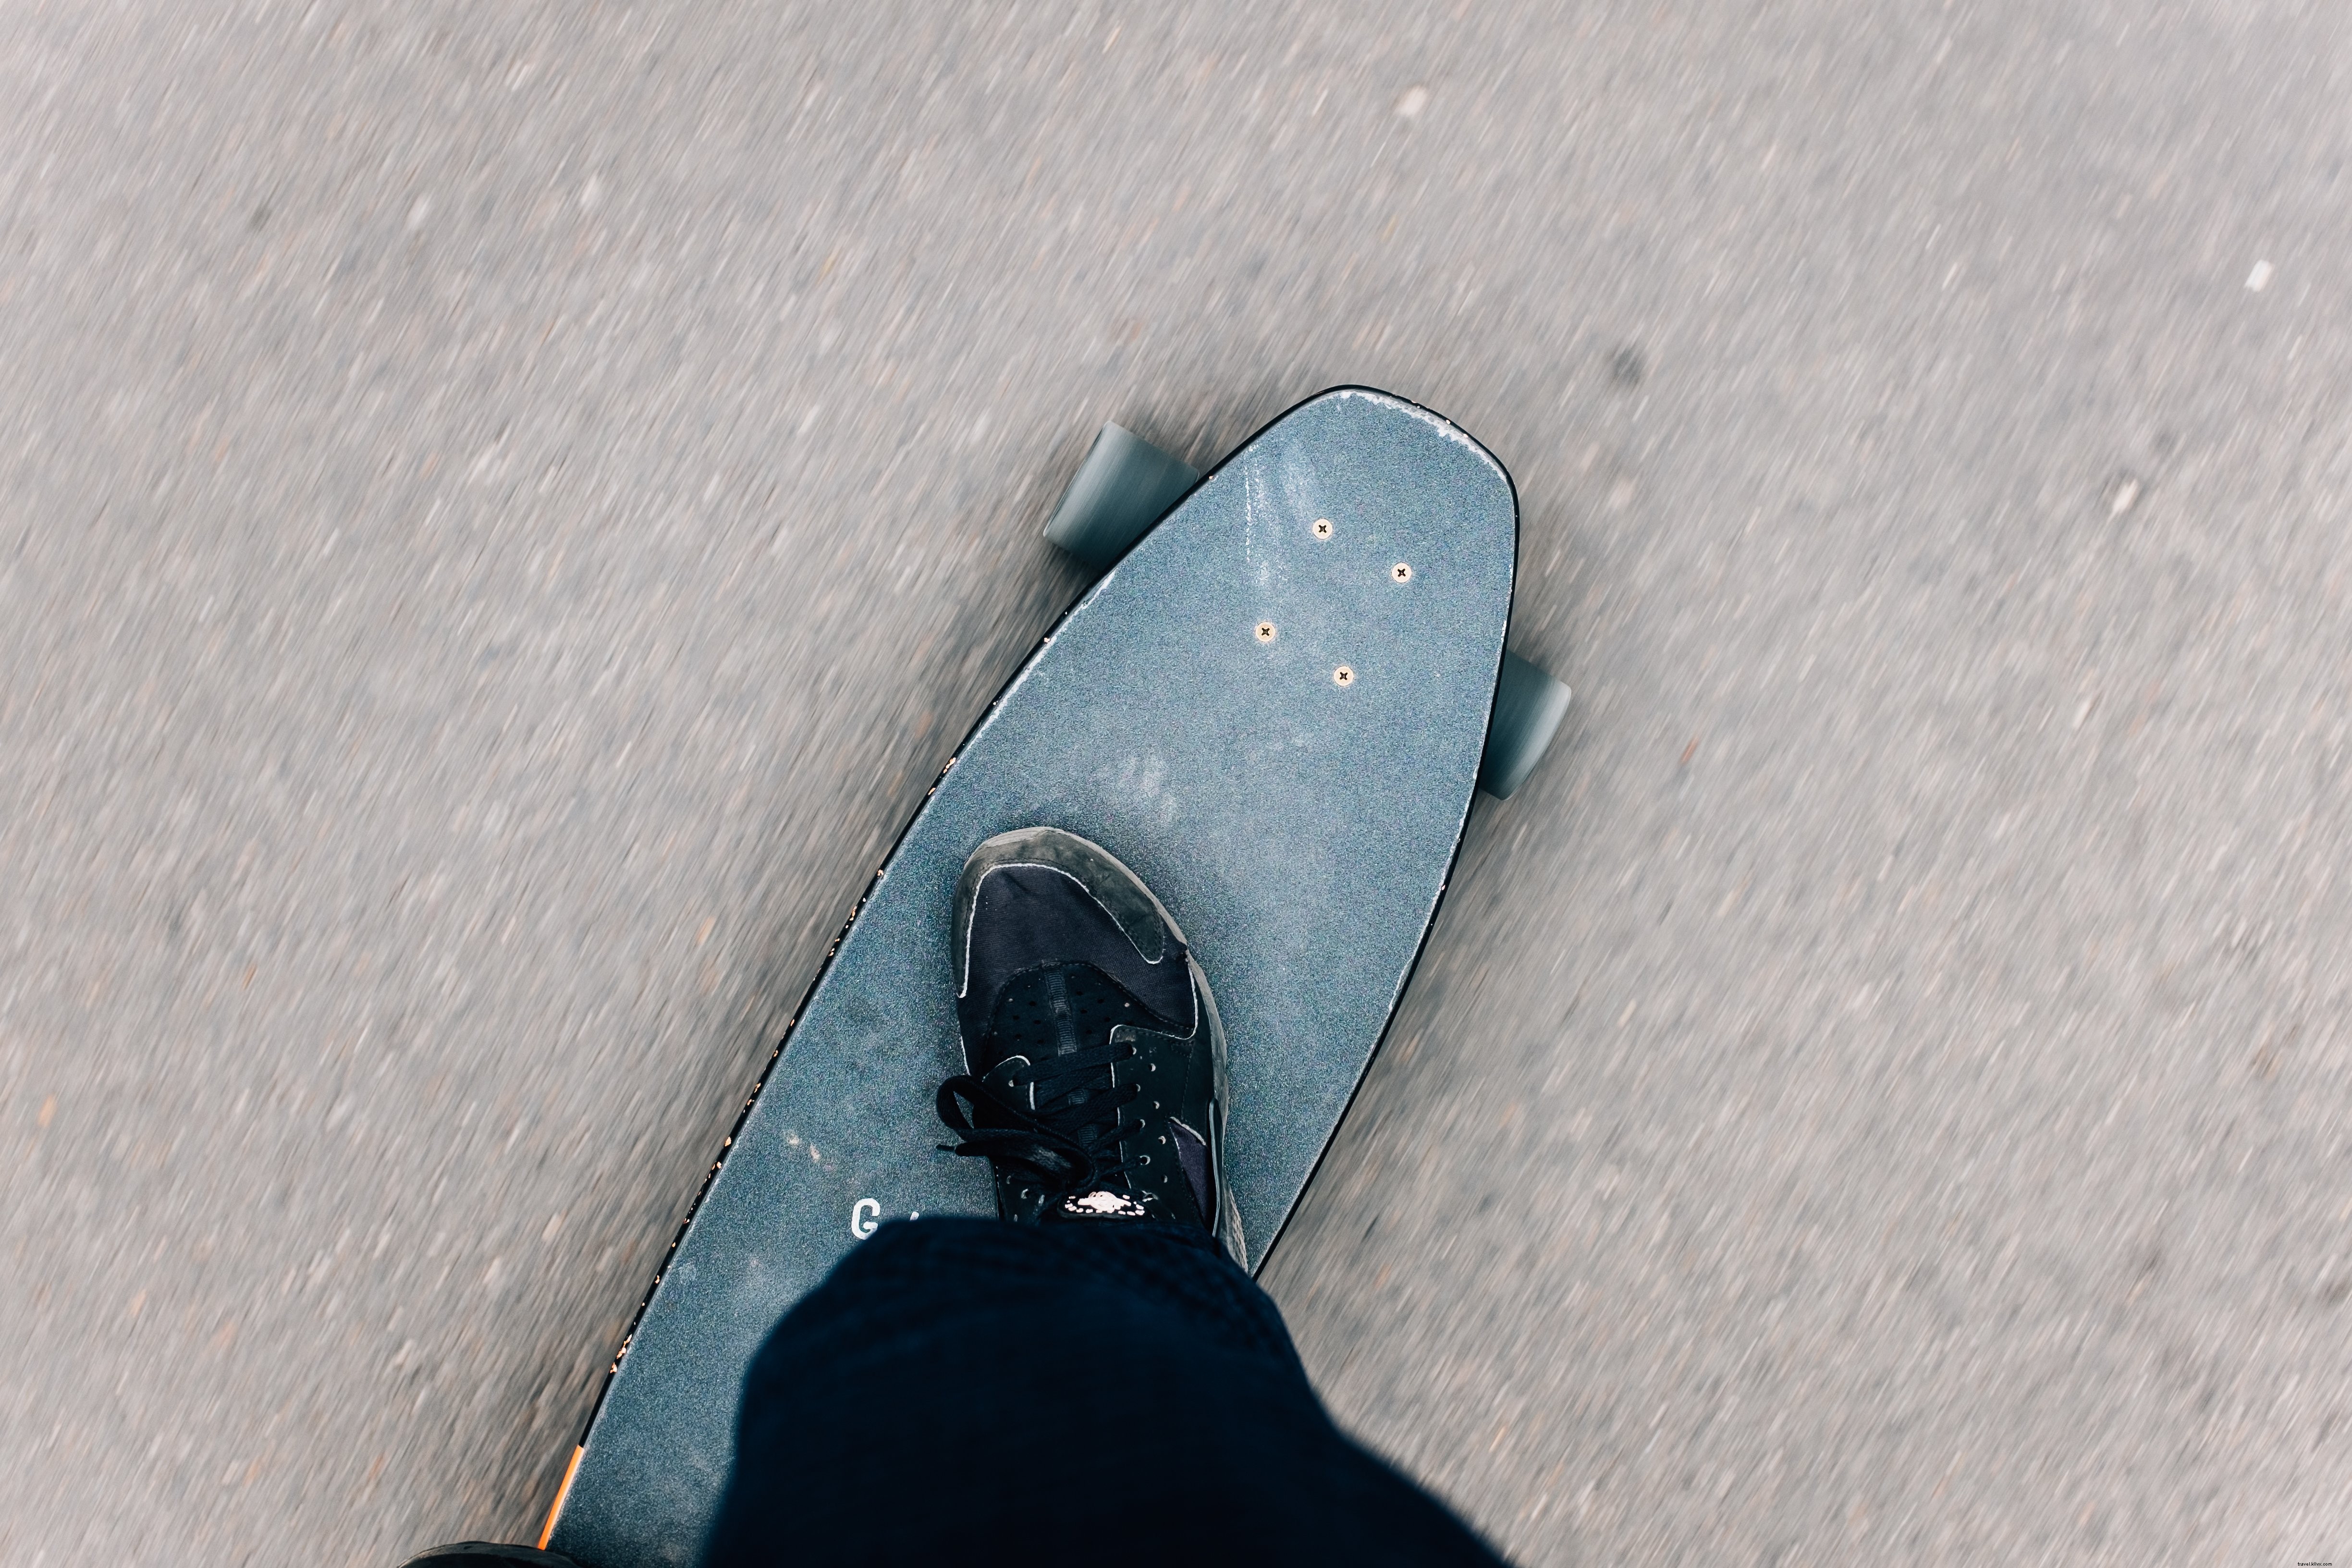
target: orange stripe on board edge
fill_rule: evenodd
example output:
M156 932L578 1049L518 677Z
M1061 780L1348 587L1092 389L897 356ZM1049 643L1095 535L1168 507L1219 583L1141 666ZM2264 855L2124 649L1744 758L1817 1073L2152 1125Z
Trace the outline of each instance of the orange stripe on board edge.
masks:
M552 1533L563 1507L584 1450L584 1445L576 1446L569 1462L557 1494L537 1542L537 1550L546 1551Z

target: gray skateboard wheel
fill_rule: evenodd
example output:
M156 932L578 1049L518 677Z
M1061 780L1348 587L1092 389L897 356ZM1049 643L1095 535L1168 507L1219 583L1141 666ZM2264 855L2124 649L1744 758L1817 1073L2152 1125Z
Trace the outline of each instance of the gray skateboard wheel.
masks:
M1096 571L1105 570L1123 554L1199 479L1199 472L1171 455L1154 447L1114 423L1105 423L1045 531L1046 539Z
M1504 654L1492 717L1478 778L1479 787L1496 799L1507 798L1519 787L1546 751L1570 702L1570 689L1544 670L1507 651Z

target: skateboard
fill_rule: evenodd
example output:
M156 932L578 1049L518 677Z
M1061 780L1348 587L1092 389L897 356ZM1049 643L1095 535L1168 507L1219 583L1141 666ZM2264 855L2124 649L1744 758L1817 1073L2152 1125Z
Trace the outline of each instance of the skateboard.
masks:
M951 992L949 908L961 864L981 841L1013 827L1058 826L1099 843L1140 875L1181 924L1217 993L1231 1051L1226 1173L1242 1217L1238 1261L1255 1271L1281 1232L1384 1036L1450 876L1476 785L1507 796L1540 756L1568 702L1567 688L1505 650L1516 561L1517 493L1503 467L1458 426L1403 398L1342 386L1295 405L1203 476L1115 426L1104 427L1046 531L1100 576L1049 632L958 748L851 914L661 1265L572 1459L538 1546L597 1568L654 1568L695 1558L730 1475L740 1386L754 1354L783 1313L886 1218L994 1213L989 1170L942 1152L933 1091L964 1067Z

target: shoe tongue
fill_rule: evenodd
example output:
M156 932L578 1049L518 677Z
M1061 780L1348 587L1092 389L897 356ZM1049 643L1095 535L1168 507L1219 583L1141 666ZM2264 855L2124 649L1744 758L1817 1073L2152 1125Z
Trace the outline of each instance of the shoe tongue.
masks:
M1022 1054L1049 1071L1055 1059L1106 1044L1112 1029L1123 1024L1148 1022L1148 1018L1124 991L1091 963L1071 963L1035 970L1013 981L1003 993L992 1022L991 1045L997 1060ZM1108 1089L1111 1080L1106 1071L1101 1088Z
M971 1065L979 1076L1012 1086L1025 1115L1092 1157L1104 1184L1117 1184L1110 1169L1119 1157L1114 1131L1118 1116L1118 1079L1107 1051L1114 1028L1149 1017L1118 985L1088 963L1068 963L1034 969L1007 984L1000 996L982 1056ZM1079 1198L1102 1200L1064 1217L1118 1217L1127 1195L1106 1184L1104 1194L1082 1188ZM1083 1067L1069 1060L1083 1052L1089 1057Z

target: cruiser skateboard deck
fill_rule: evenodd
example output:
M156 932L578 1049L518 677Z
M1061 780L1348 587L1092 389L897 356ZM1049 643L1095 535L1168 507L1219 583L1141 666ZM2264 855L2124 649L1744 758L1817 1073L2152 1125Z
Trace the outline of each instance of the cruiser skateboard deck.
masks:
M1139 874L1181 923L1217 994L1231 1051L1226 1174L1241 1212L1241 1262L1255 1270L1286 1224L1381 1039L1445 888L1477 783L1507 795L1557 724L1567 689L1504 653L1517 552L1517 495L1500 463L1445 418L1384 393L1340 387L1293 407L1201 479L1183 465L1108 426L1050 532L1108 570L1053 628L959 748L852 914L666 1259L576 1451L540 1545L596 1568L648 1568L694 1560L728 1479L742 1375L778 1319L883 1220L995 1212L986 1163L944 1153L933 1092L964 1066L951 988L950 902L965 858L990 836L1027 826L1059 826L1099 843Z

